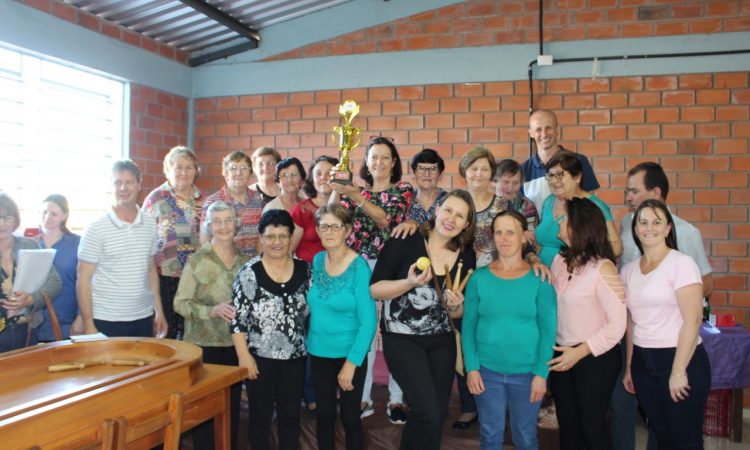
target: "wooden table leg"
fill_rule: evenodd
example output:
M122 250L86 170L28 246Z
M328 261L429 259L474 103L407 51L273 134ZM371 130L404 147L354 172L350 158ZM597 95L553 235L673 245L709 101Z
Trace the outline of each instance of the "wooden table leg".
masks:
M225 387L221 393L222 403L221 412L213 417L214 428L215 450L231 450L231 434L230 399L230 387Z
M735 388L730 390L729 405L729 421L730 441L738 443L742 441L743 415L743 388Z

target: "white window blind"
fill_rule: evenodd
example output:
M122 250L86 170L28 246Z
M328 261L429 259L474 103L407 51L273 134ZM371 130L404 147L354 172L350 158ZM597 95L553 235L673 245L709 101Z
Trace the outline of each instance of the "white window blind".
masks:
M108 192L110 167L114 161L126 156L125 96L128 85L119 80L0 46L0 189L10 194L22 211L21 229L38 226L38 212L42 201L48 194L57 193L67 196L71 209L68 225L74 229L80 229L100 215L111 201Z

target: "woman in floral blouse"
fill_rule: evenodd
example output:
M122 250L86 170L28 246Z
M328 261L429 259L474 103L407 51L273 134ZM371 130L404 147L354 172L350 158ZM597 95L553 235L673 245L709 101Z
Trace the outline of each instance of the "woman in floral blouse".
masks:
M294 229L292 218L286 210L272 210L262 214L258 228L264 253L245 263L235 279L232 296L236 314L231 324L232 337L240 366L246 369L249 380L246 384L249 412L249 441L251 449L268 449L274 409L277 414L279 450L297 449L300 431L299 413L305 375L307 322L309 310L306 298L309 285L309 268L306 262L290 257L290 238Z
M394 226L406 221L414 196L413 188L409 183L400 182L402 174L401 161L395 145L389 137L374 137L369 142L359 174L366 184L364 191L357 186L334 183L329 183L333 192L329 200L329 204L341 203L353 216L353 231L347 241L347 245L366 259L372 269ZM389 382L389 417L392 422L402 424L406 422L406 414L403 408L403 393L391 376ZM372 382L372 369L375 359L375 347L368 353L368 372L363 395L363 416L372 415L372 403L370 394Z
M235 316L235 309L232 303L232 283L243 264L248 261L249 257L241 253L234 244L233 239L238 226L234 208L223 201L217 201L208 208L204 229L211 240L190 257L183 270L174 302L174 310L185 319L185 330L184 339L203 347L203 362L214 364L222 364L236 366L238 362L228 325ZM193 447L197 449L213 449L213 422L208 422L198 426L193 433ZM231 412L232 448L236 447L241 385L238 383L231 388Z
M197 159L193 150L187 147L178 146L171 149L165 157L163 165L167 181L155 189L147 196L142 209L154 216L157 222L158 238L158 248L156 256L156 264L159 275L162 304L169 331L166 338L182 338L183 326L183 318L173 311L173 299L177 290L183 268L187 260L199 247L200 216L204 198L204 193L193 184L198 172Z

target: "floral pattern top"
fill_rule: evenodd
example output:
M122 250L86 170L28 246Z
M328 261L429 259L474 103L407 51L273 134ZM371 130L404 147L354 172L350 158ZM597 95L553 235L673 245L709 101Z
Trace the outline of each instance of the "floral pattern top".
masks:
M398 182L388 189L380 192L373 192L365 189L361 193L365 199L384 210L389 224L382 228L351 199L345 196L341 197L341 203L353 216L353 231L347 242L348 246L368 260L376 260L385 243L390 237L390 233L394 226L399 224L408 219L408 213L414 197L413 187L407 182Z
M484 267L493 261L499 255L494 243L492 225L492 221L497 214L505 210L505 203L502 198L495 195L487 208L476 213L476 229L474 242L473 246L476 254L476 268Z
M235 213L240 220L240 227L234 238L234 242L238 249L246 255L252 257L258 255L259 238L258 227L264 204L260 194L256 191L248 188L246 192L246 197L247 201L245 203L237 201L232 197L224 186L218 191L205 199L201 216L201 224L205 219L208 207L215 202L221 200L234 207Z
M526 219L529 231L534 231L539 221L539 216L536 207L532 201L526 197L518 193L515 198L509 199L501 198L504 204L504 209L515 211L522 215Z
M184 340L201 346L220 347L231 347L233 343L231 338L229 324L220 318L210 318L212 308L218 304L230 302L232 298L232 284L241 267L249 260L248 256L238 252L231 267L227 267L214 250L211 243L207 243L191 256L184 268L174 300L174 308L176 312L185 318L185 327Z
M429 220L435 215L435 211L439 202L447 195L446 191L438 187L438 195L432 205L426 211L423 207L415 198L409 211L409 219L416 221L420 225Z
M165 182L150 193L145 199L142 210L150 214L156 219L158 236L157 243L156 264L159 275L180 278L184 266L189 256L193 254L200 246L199 239L201 210L203 206L204 194L200 189L194 186L192 198L184 200L178 198L169 182Z
M308 263L295 259L292 277L286 283L278 283L272 280L265 270L261 260L262 256L256 256L244 265L240 270L234 282L232 295L237 314L231 324L231 333L245 333L249 351L252 355L270 359L285 360L300 358L306 356L306 338L308 327L309 308L306 297L310 284L310 273Z

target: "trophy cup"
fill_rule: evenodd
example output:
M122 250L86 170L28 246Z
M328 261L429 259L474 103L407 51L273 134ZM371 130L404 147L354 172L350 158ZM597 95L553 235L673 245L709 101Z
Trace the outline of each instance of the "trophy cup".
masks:
M360 143L362 135L362 129L350 126L353 120L359 112L359 105L353 100L346 100L339 108L339 113L343 120L343 125L334 127L332 136L339 149L340 155L340 162L332 170L332 182L351 185L353 177L350 167L349 156L349 152Z

